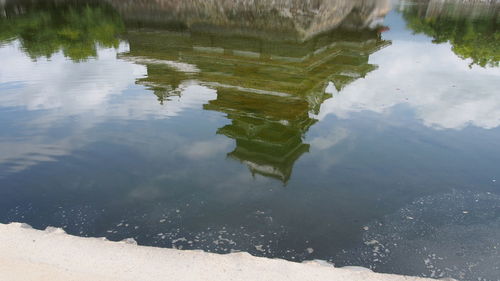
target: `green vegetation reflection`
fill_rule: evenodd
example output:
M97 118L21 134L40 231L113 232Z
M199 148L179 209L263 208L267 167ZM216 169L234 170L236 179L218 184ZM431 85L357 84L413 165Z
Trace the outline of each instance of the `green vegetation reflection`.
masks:
M97 47L118 47L119 41L117 35L123 32L125 27L119 15L110 7L104 4L95 2L67 1L48 1L26 2L25 1L8 3L3 8L3 14L0 18L0 43L18 39L23 50L33 59L44 57L49 58L54 54L62 50L64 55L76 61L81 61L97 55Z
M403 15L407 23L408 27L416 33L422 33L432 37L435 43L442 43L449 42L452 46L452 51L462 59L472 59L471 65L478 65L483 67L490 66L492 67L499 66L500 58L500 12L500 4L496 2L447 1L444 2L440 1L429 0L425 1L415 1L414 5L410 5L404 6Z

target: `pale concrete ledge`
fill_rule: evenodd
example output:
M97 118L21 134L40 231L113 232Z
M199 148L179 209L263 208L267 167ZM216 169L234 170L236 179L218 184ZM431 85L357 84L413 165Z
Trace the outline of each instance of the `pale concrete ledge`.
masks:
M44 231L35 230L24 224L14 223L10 224L0 224L0 281L35 280L66 281L79 280L107 280L112 281L127 280L134 281L149 280L212 280L216 281L235 280L249 280L253 281L266 280L314 281L325 280L362 280L366 281L377 280L397 281L404 280L432 280L421 278L375 273L365 270L337 268L317 262L297 263L283 260L254 257L246 253L237 253L222 255L203 252L139 246L125 242L113 242L97 238L85 238L68 235L60 229L50 228Z

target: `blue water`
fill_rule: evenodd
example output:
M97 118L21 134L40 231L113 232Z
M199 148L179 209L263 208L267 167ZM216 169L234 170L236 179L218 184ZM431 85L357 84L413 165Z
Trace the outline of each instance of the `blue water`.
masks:
M452 277L463 280L500 280L500 89L498 5L448 1L439 9L434 1L395 3L389 9L387 1L359 3L347 15L336 11L327 19L338 19L339 24L305 12L307 23L287 17L285 4L274 8L277 14L268 15L258 7L226 7L218 13L190 2L163 1L178 8L177 15L149 1L136 1L136 7L121 5L119 1L52 3L6 1L0 11L0 88L0 223L23 222L40 229L50 226L62 227L70 234L121 240L132 236L139 244L216 252L247 251L256 256L276 257L297 261L320 259L339 265L362 265L377 271L435 277ZM332 12L325 1L319 1L319 11ZM337 1L348 8L353 2Z

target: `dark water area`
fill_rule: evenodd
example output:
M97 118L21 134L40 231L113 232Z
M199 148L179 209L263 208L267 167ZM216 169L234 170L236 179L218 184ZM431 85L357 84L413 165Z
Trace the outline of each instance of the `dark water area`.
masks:
M141 245L226 253L244 250L254 255L298 261L321 259L339 266L358 265L382 272L473 280L500 280L500 4L495 1L426 0L390 1L322 1L282 0L274 1L196 0L20 1L4 0L0 2L0 223L23 222L41 230L48 226L63 227L69 234L121 240L132 237Z

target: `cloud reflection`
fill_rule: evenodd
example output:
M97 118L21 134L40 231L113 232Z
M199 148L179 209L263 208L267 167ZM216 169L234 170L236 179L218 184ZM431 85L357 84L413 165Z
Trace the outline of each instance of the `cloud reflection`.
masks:
M373 56L373 63L379 65L379 70L369 74L366 78L355 82L338 93L331 84L326 90L333 93L333 97L322 104L320 112L317 116L320 120L331 113L340 118L349 118L354 112L369 111L380 113L388 113L397 105L408 105L415 113L417 118L426 126L438 129L461 129L470 125L487 129L498 127L500 123L500 69L496 68L482 68L477 66L469 67L469 62L456 57L450 50L451 46L447 44L434 45L430 42L425 42L398 40L393 40L393 45L381 51Z
M91 141L86 136L85 131L94 127L98 124L111 120L139 120L168 118L179 115L182 111L191 108L201 108L203 104L216 97L216 91L200 85L195 81L185 81L178 86L179 96L172 97L164 106L160 106L149 91L137 91L135 80L148 74L145 66L118 59L117 53L128 51L128 45L123 43L117 48L98 48L97 59L90 59L83 63L78 63L68 59L61 53L54 54L50 59L31 60L27 55L19 51L20 44L17 40L11 43L0 47L0 56L4 62L0 66L0 83L2 90L0 97L0 108L5 110L9 108L22 108L37 117L12 121L29 135L25 137L18 137L14 140L7 136L0 136L0 165L4 166L2 174L20 171L39 162L53 161L57 157L65 155ZM67 127L67 122L71 122L70 133L57 137L47 132Z

